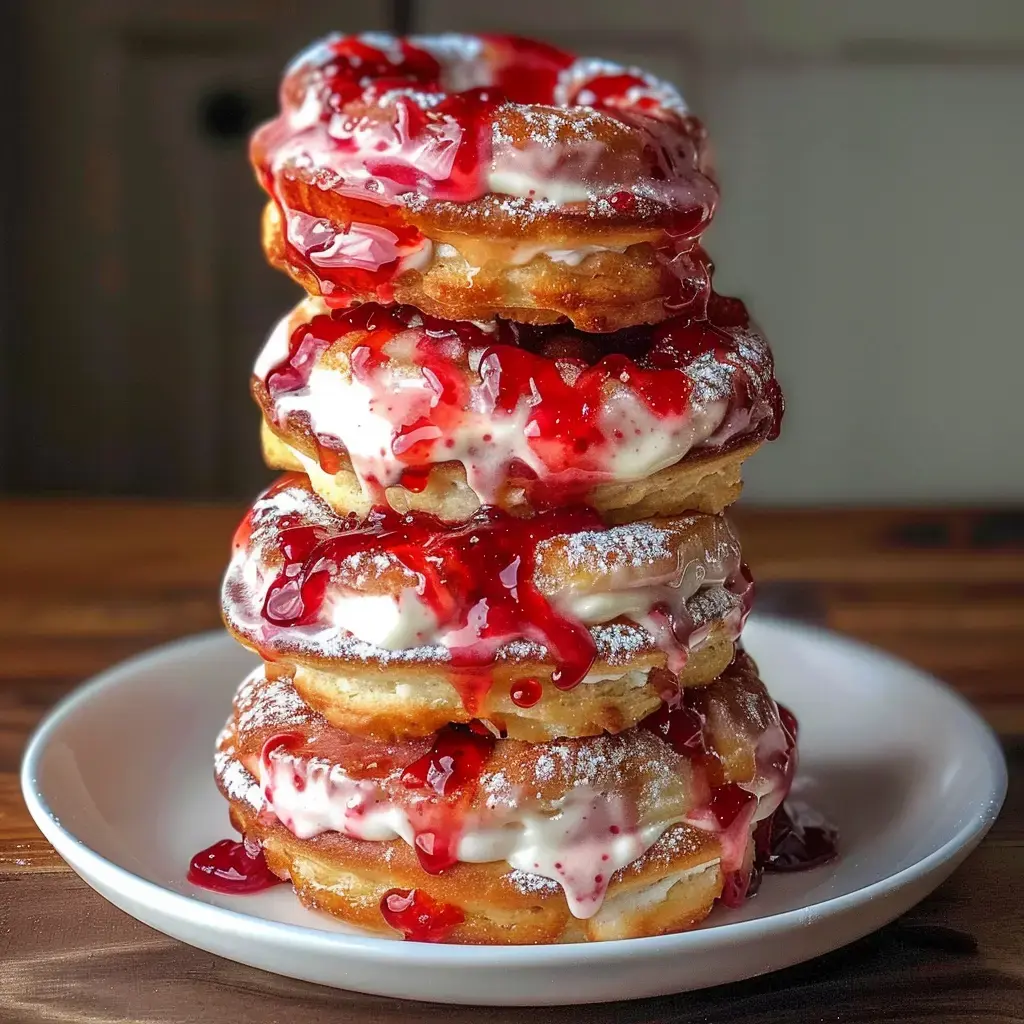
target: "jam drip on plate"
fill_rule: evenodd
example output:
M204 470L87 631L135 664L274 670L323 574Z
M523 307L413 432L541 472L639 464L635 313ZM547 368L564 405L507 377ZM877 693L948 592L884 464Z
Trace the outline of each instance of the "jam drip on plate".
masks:
M243 841L224 839L197 853L191 860L187 875L188 881L195 885L217 892L233 895L252 894L283 883L267 866L262 849Z
M490 671L500 645L525 638L544 645L558 665L551 677L556 686L569 690L583 680L595 657L595 644L585 625L556 612L533 582L537 544L556 535L602 528L596 512L580 507L546 512L529 519L517 519L497 509L483 508L467 522L452 526L425 512L401 514L377 507L363 523L347 522L342 532L332 534L315 525L281 529L277 539L284 566L267 591L261 614L273 626L287 628L320 622L327 591L332 584L345 588L344 565L379 556L390 557L417 579L417 598L432 611L451 657L451 665L462 672L463 696L469 710L490 683Z
M582 332L563 325L533 326L498 320L490 332L471 322L439 320L409 306L383 306L368 302L351 310L318 315L292 328L286 355L254 382L269 419L283 426L290 416L311 437L325 471L346 450L366 490L382 501L384 488L399 484L414 492L425 489L430 467L456 459L464 464L469 481L485 503L493 503L509 476L528 488L537 504L557 504L601 481L630 477L632 462L641 476L650 470L645 459L680 458L694 445L711 448L749 437L776 437L784 407L768 350L741 301L712 294L703 317L684 316L603 335ZM353 383L352 402L366 404L360 415L385 422L386 447L363 451L362 419L320 410L315 391L305 398L313 369L329 349L333 358L345 353ZM660 437L649 456L639 455Z

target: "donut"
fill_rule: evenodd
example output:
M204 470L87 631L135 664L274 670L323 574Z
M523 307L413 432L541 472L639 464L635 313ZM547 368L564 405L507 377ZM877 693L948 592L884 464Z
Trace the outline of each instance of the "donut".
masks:
M294 882L302 902L374 931L400 934L421 915L403 913L415 902L435 921L430 934L409 936L456 942L538 942L625 937L687 928L702 918L723 893L736 903L752 881L754 830L777 810L788 791L796 762L795 735L759 679L753 662L741 653L721 679L656 712L640 726L620 734L537 744L495 738L486 730L452 725L431 736L397 741L370 740L338 730L305 704L288 679L257 670L243 682L215 753L215 777L230 806L232 820L248 840L261 843L270 869Z
M321 299L307 298L277 325L256 362L251 389L263 415L265 452L272 467L306 471L319 493L340 510L366 512L373 503L426 511L448 520L465 519L483 505L494 505L521 516L555 504L586 502L612 521L690 510L718 512L738 496L741 463L764 440L776 437L784 410L769 348L740 301L714 295L703 320L683 317L597 336L563 325L535 327L502 321L479 322L440 320L411 307L367 303L350 310L330 310Z
M401 38L375 33L328 36L299 55L286 71L280 91L280 114L255 132L250 153L258 180L270 197L263 220L263 245L270 260L310 291L339 306L368 301L409 303L432 315L454 319L490 319L496 315L535 325L569 320L585 331L608 331L702 307L710 288L711 264L698 243L718 202L704 130L673 86L643 71L510 36L439 35Z
M255 502L236 533L234 552L221 592L225 623L239 641L291 673L301 694L338 727L381 735L427 734L447 723L486 719L501 733L529 740L626 729L654 708L667 690L710 681L728 664L752 600L752 584L735 534L725 517L691 514L607 527L591 508L567 507L520 520L491 507L460 524L447 524L428 514L376 509L366 518L342 516L315 494L306 478L286 475Z

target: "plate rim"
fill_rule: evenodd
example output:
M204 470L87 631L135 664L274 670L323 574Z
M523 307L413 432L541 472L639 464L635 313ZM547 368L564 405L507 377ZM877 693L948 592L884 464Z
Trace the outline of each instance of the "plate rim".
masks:
M25 749L19 774L22 795L33 821L69 867L91 884L91 877L139 905L156 908L173 920L221 932L245 933L251 941L272 942L287 941L293 949L310 949L359 960L386 957L401 949L401 958L420 967L480 966L555 967L583 958L589 966L618 962L625 956L658 957L695 948L712 952L757 937L767 929L774 935L784 935L821 917L846 914L925 879L959 856L971 853L997 819L1006 796L1008 781L1007 763L996 733L963 696L949 685L917 667L882 650L830 630L776 616L754 614L755 627L801 635L816 642L841 646L850 655L865 656L911 674L914 685L933 689L971 723L990 774L988 798L967 817L953 835L937 849L892 874L847 893L779 913L674 934L583 943L536 945L474 945L415 943L396 944L396 939L329 931L274 920L210 903L146 879L104 857L63 826L38 788L36 773L45 751L61 726L93 695L182 650L231 640L226 631L214 630L185 636L138 653L88 678L57 702L36 726Z

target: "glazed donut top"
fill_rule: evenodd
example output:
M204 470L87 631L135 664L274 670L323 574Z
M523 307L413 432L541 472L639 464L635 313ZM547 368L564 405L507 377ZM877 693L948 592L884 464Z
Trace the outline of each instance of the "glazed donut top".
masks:
M501 35L396 36L372 33L328 36L299 55L285 73L280 93L281 113L254 135L251 154L263 185L287 209L290 183L299 182L358 201L387 205L398 204L435 216L438 224L472 233L485 222L489 233L520 234L538 217L549 222L554 215L641 228L649 235L652 224L677 239L696 238L709 222L717 201L717 187L710 176L704 131L673 87L643 71L592 58L580 58L542 43Z

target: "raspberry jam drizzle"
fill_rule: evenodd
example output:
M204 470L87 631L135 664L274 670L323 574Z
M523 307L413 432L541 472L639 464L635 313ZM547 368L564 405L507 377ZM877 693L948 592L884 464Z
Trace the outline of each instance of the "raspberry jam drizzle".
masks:
M283 883L267 866L262 849L258 845L254 846L243 841L224 839L201 851L192 858L187 875L189 883L217 892L232 895L252 894Z
M464 921L464 914L460 908L436 901L422 890L390 889L380 899L380 911L387 924L401 933L406 941L433 942L443 941L452 929Z
M353 736L328 726L270 735L263 742L260 757L260 784L266 810L301 839L329 831L338 831L357 839L380 838L378 812L382 806L393 805L404 812L412 829L412 846L424 871L437 875L456 863L467 810L476 796L481 774L493 750L496 736L475 722L481 728L454 724L441 729L431 740L377 741ZM323 809L325 803L331 807L325 815Z
M461 833L465 808L472 798L483 767L493 750L494 738L453 724L440 731L431 750L406 768L401 775L402 784L420 798L409 807L409 818L414 830L414 849L421 865L427 873L438 874L457 863L458 841Z
M517 681L510 686L510 699L517 707L525 709L532 707L538 703L543 695L543 687L541 682L534 678L525 678Z
M470 484L485 503L494 503L509 474L524 484L538 502L556 504L600 481L629 475L616 462L659 430L702 431L681 439L680 455L694 444L712 446L751 436L777 437L784 407L766 345L752 343L750 318L741 302L714 295L703 318L684 317L604 335L589 334L559 325L539 327L499 321L491 333L472 323L434 319L409 306L362 305L350 311L318 315L291 330L286 356L255 381L270 421L288 420L289 410L316 409L315 396L302 398L315 364L327 350L347 352L353 381L352 402L366 403L365 415L386 421L391 440L378 451L360 451L361 437L345 422L318 421L313 412L305 413L323 467L345 447L365 487L381 501L383 488L400 484L414 491L425 488L430 467L455 459L464 463Z
M466 669L468 711L484 682L489 686L489 674L472 671L493 665L499 647L506 642L526 639L544 645L557 666L551 677L556 686L569 690L583 679L595 659L595 644L585 625L556 611L534 584L536 545L556 535L601 528L600 517L591 509L580 507L548 511L528 519L515 518L495 508L483 508L463 524L450 525L425 512L400 513L376 507L362 524L351 522L341 533L329 534L319 526L297 526L280 530L277 543L285 565L266 591L262 617L273 626L287 628L312 624L320 620L327 591L348 558L388 556L418 577L417 598L432 611L455 669Z

